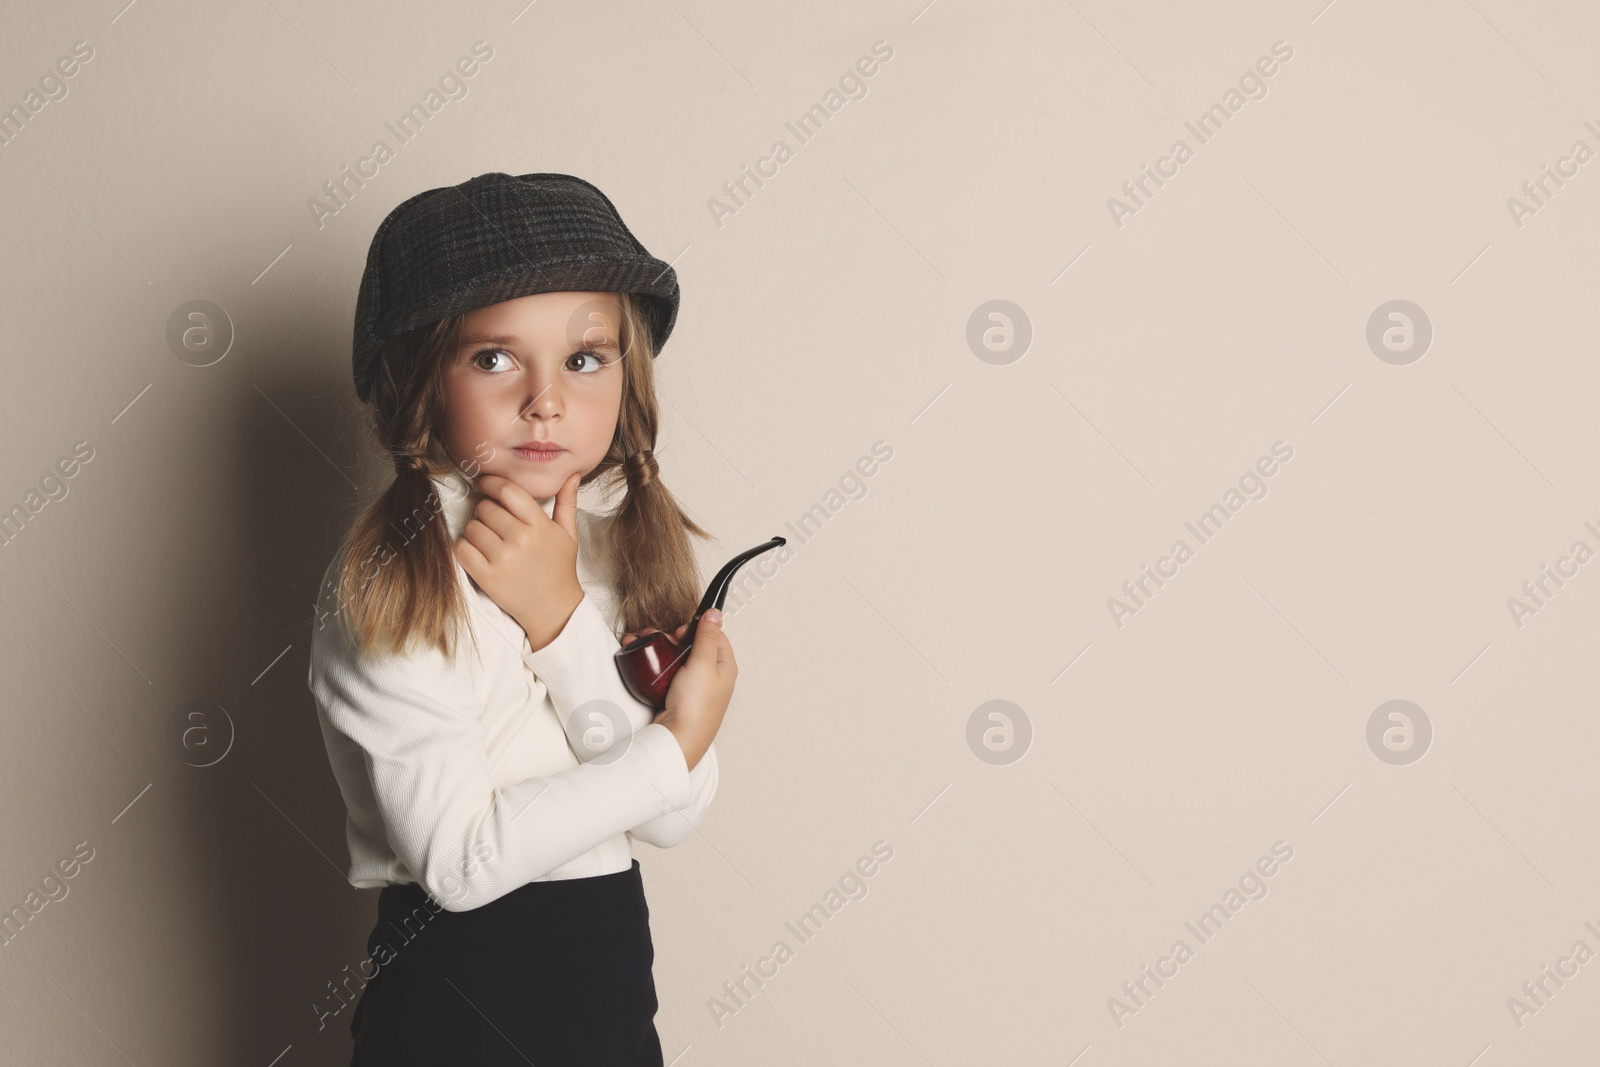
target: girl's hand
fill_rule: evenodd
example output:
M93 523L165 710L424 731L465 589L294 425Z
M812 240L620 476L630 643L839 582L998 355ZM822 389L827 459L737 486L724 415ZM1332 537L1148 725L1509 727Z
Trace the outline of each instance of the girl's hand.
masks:
M584 595L576 573L578 546L576 507L578 473L574 473L558 492L552 516L547 517L535 498L519 485L502 475L482 474L475 485L483 495L455 548L456 558L482 590L523 628L534 651L544 647L558 636Z
M667 707L653 720L668 727L680 744L688 767L691 771L703 756L720 728L732 695L737 675L737 667L730 643L721 626L721 612L712 608L699 621L694 642L687 659L673 677L667 693ZM676 632L680 639L686 630L686 624Z
M625 646L637 638L652 633L665 633L657 627L648 627L643 630L636 632L625 632L620 639L620 644ZM688 624L686 623L679 626L671 636L681 644L686 633Z

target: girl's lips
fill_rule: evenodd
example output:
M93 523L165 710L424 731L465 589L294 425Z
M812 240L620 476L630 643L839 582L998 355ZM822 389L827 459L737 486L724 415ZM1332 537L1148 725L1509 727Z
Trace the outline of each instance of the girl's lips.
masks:
M519 457L532 462L549 462L561 455L565 450L558 447L546 449L524 448L518 447L513 449Z

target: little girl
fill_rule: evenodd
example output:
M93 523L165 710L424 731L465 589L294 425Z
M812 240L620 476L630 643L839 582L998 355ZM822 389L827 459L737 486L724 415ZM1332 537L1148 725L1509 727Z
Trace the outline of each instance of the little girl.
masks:
M397 476L356 519L324 575L308 677L333 772L348 811L349 882L381 889L360 999L352 1013L353 1065L659 1065L663 1058L654 1023L653 945L634 839L669 848L693 832L717 789L716 736L738 673L718 612L706 612L659 715L628 694L613 660L620 641L691 617L701 590L688 534L706 537L659 481L653 454L658 418L652 363L675 322L679 290L674 270L645 251L598 188L566 174L488 174L409 198L382 220L371 243L357 304L353 359L356 390ZM603 516L576 508L577 488L604 477L627 488L619 506Z

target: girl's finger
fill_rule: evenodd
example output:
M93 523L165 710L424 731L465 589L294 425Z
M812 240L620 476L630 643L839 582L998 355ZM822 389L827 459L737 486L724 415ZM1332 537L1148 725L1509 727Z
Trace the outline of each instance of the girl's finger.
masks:
M535 499L519 484L501 475L485 473L479 476L474 485L485 498L491 498L512 515L528 524L536 524L540 521L551 521Z
M625 633L620 640L621 644L625 645L632 641L651 633L657 633L662 632L658 628L648 627L641 631L635 632Z
M518 527L525 524L495 498L485 496L474 508L473 516L480 522L487 526L502 538L509 539Z
M728 640L720 625L702 616L697 629L695 645L696 651L702 643L711 646L706 656L715 662L721 662L728 647Z
M458 546L465 545L477 552L478 556L486 563L499 556L501 547L504 543L499 534L478 519L472 519L464 526L461 538L457 541Z
M456 543L455 550L457 559L468 572L469 577L474 577L488 569L488 561L479 548L463 538Z
M580 474L574 472L558 491L550 518L566 532L577 544L580 539L577 524L577 490Z

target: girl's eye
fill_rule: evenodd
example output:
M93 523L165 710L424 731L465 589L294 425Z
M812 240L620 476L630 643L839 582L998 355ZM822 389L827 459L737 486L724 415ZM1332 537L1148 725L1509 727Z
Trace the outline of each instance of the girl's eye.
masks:
M571 368L585 374L594 373L608 365L608 361L595 350L583 350L573 354L569 359L569 365L571 360L590 360L590 364L586 369L581 366Z
M472 361L473 365L483 370L492 370L492 368L484 366L480 361L481 357L488 356L504 356L508 358L510 354L503 349L495 348L484 348L473 354Z
M595 350L585 349L574 353L568 359L568 368L583 374L596 373L611 362ZM510 362L511 354L502 348L486 347L474 353L470 362L478 369L493 373L513 369L509 366L497 367L489 366L482 362L484 357L501 357Z

